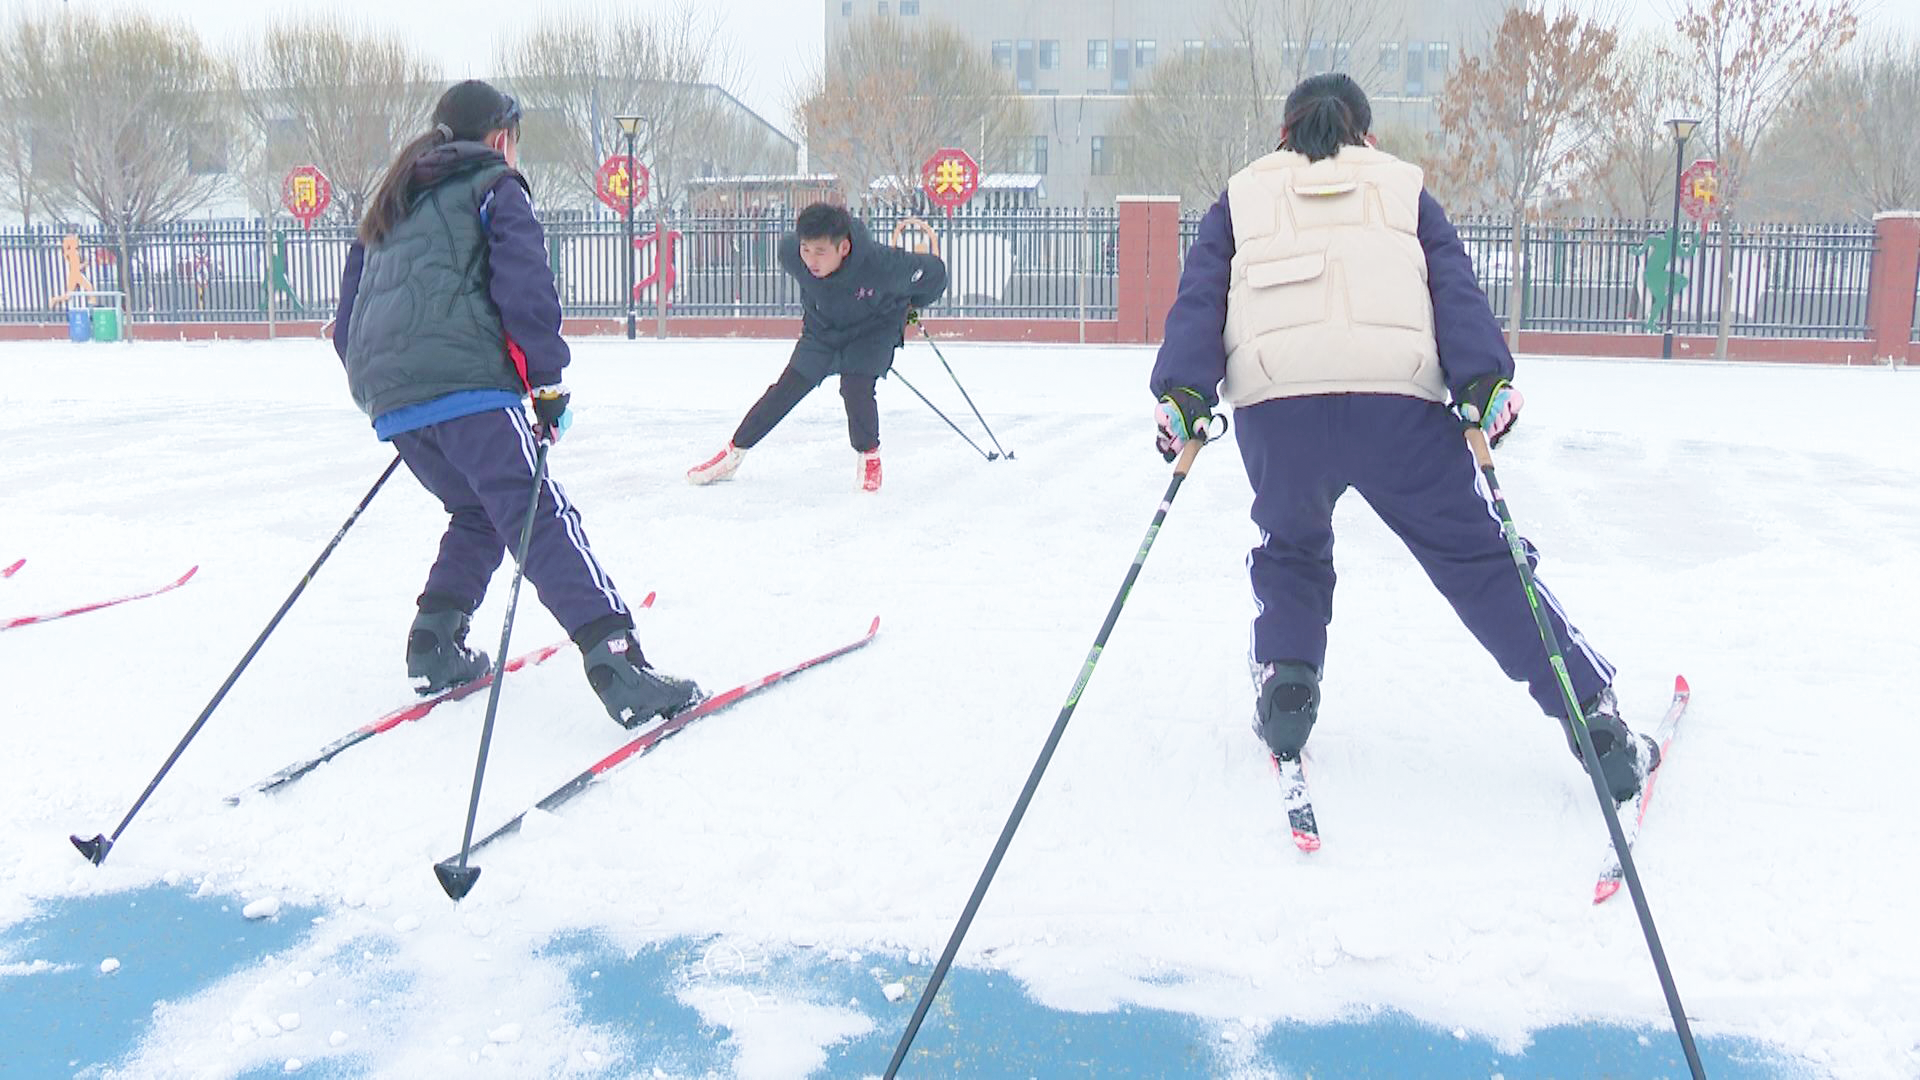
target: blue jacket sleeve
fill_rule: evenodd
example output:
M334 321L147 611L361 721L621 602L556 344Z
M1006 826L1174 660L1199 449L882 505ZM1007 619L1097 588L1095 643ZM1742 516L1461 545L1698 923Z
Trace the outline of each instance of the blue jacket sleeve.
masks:
M1483 290L1478 286L1472 263L1454 227L1436 200L1424 190L1420 196L1417 232L1428 264L1428 283L1433 305L1435 338L1443 376L1455 400L1461 399L1466 385L1480 376L1494 374L1511 379L1516 366Z
M1210 408L1218 404L1218 386L1225 377L1227 360L1224 342L1228 296L1235 245L1227 196L1225 192L1200 222L1198 236L1188 253L1175 300L1166 317L1163 340L1150 379L1150 388L1156 399L1175 388L1187 387L1199 392Z
M570 349L561 334L562 311L553 275L548 263L543 229L535 218L528 190L518 175L510 173L494 184L482 204L481 212L489 242L490 269L489 294L499 311L508 340L523 353L527 382L532 388L557 383L570 359Z
M336 310L332 339L336 352L344 363L346 358L351 316L364 267L365 251L363 244L356 239L350 247L341 281L339 302Z

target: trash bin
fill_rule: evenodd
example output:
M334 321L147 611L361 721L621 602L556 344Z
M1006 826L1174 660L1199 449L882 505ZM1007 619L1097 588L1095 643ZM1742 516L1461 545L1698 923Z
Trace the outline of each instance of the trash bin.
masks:
M76 305L68 308L70 340L76 343L84 343L90 340L92 335L91 328L91 319L89 310L83 306Z
M91 309L91 332L93 340L99 342L116 342L120 335L120 313L117 307L108 306Z

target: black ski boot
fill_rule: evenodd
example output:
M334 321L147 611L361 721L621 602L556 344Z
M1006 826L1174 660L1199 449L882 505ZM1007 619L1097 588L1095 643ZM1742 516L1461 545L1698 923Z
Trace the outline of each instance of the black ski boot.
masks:
M1316 719L1320 697L1317 672L1312 666L1292 660L1282 660L1266 664L1258 670L1259 684L1254 729L1275 757L1288 761L1298 758Z
M443 610L434 612L421 612L415 618L409 633L407 651L407 672L420 696L428 696L473 681L489 670L490 664L487 654L469 649L465 643L470 623L469 614L458 610Z
M1658 768L1661 758L1658 744L1651 736L1634 733L1620 717L1614 693L1609 686L1580 707L1600 764L1602 779L1617 803L1626 803L1638 794L1644 778ZM1577 739L1568 727L1569 743L1574 755L1585 764Z
M630 632L621 631L584 652L584 666L590 684L613 719L628 729L640 727L657 717L667 719L705 698L693 681L665 676L648 666L639 645Z

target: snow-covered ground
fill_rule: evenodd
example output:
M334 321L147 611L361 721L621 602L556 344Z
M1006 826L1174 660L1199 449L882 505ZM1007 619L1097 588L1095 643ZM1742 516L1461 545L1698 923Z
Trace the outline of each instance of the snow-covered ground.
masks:
M110 831L389 458L347 398L337 362L320 341L0 347L0 565L28 560L0 589L0 619L156 586L199 564L196 580L166 597L0 635L0 928L53 900L171 882L251 903L318 904L330 915L299 948L158 1012L126 1075L220 1075L328 1055L334 1030L386 1076L443 1075L494 1039L477 1075L547 1075L581 1068L583 1045L618 1063L618 1033L585 1030L565 974L541 947L582 929L626 947L709 934L762 946L939 951L1139 544L1170 474L1151 447L1148 349L952 345L945 352L1015 460L986 463L900 386L882 384L885 491L859 494L837 393L818 391L723 486L689 488L682 471L715 451L787 356L784 343L583 341L570 374L578 420L552 459L603 560L630 599L658 590L639 632L654 662L719 689L884 625L874 646L702 725L476 859L486 872L464 904L447 900L429 867L459 847L484 700L476 697L362 746L284 793L227 808L221 798L407 700L402 641L444 518L403 470L377 498L99 869L85 864L65 837ZM1273 779L1249 729L1246 479L1231 445L1205 450L1177 501L960 958L1004 967L1051 1007L1099 1009L1127 1002L1255 1023L1330 1020L1374 1004L1521 1047L1531 1029L1583 1019L1666 1027L1667 1010L1630 903L1588 904L1605 832L1591 789L1552 725L1501 675L1358 496L1339 509L1340 583L1321 721L1309 753L1326 848L1309 859L1288 844ZM1696 695L1637 858L1678 985L1699 1034L1764 1039L1836 1077L1920 1076L1920 942L1912 916L1920 838L1913 672L1920 671L1920 375L1891 371L1535 360L1522 365L1527 417L1497 459L1513 513L1546 555L1542 573L1594 643L1617 663L1629 721L1651 726L1678 671ZM479 817L486 830L622 742L568 653L507 681ZM797 1075L840 1038L905 1023L919 980L896 1013L868 1018L833 1001L728 1020L747 1074ZM977 436L970 414L925 345L912 345L900 368ZM366 938L381 941L380 961L315 982L288 976ZM514 634L515 652L564 636L527 590ZM277 1041L240 1039L233 1017L303 1017ZM508 592L504 567L473 634L492 652ZM0 993L30 992L30 957L1 957ZM384 980L390 994L342 993L352 980Z

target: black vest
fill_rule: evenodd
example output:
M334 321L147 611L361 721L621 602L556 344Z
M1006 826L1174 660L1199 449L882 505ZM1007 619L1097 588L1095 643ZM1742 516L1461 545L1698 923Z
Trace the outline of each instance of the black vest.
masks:
M447 170L411 195L410 210L379 243L369 248L351 313L346 362L348 381L354 400L371 418L460 391L494 389L522 392L525 386L509 354L500 316L488 293L490 274L488 237L479 212L485 193L509 170L498 153L473 144L454 143L431 152Z

